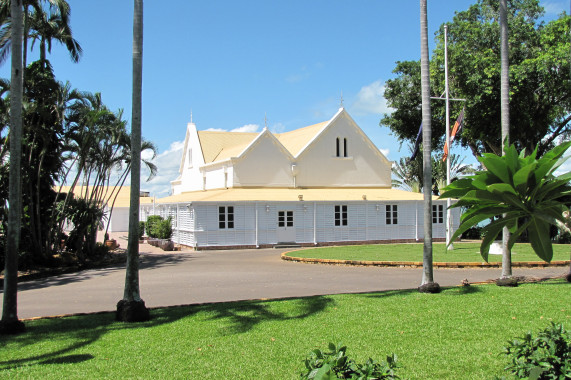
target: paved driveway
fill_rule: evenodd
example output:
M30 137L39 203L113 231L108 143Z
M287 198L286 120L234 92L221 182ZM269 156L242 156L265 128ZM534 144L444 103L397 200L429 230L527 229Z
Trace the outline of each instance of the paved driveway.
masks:
M421 269L398 268L361 267L308 264L282 261L279 255L286 250L272 249L192 252L158 253L147 245L141 245L140 293L148 307L169 306L173 305L251 299L289 297L411 288L417 287L421 280ZM19 318L59 315L82 312L111 311L122 297L125 273L122 267L83 271L19 284ZM501 269L435 269L435 280L443 286L457 285L466 278L473 282L497 278L501 274ZM561 275L567 272L568 268L542 268L532 269L514 268L514 275L536 276L540 277Z

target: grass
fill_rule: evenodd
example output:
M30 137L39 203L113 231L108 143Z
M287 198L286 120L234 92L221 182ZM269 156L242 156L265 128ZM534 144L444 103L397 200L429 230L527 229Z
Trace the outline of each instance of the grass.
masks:
M344 246L327 247L301 250L288 253L289 256L309 258L348 260L387 261L422 261L423 249L423 243L414 243L412 244L391 244ZM469 243L459 242L454 244L454 250L448 251L444 243L433 243L433 262L483 262L480 252L480 243ZM534 252L530 244L516 243L512 251L512 262L531 261L542 261ZM571 244L553 244L554 252L553 261L570 260ZM501 255L489 255L489 262L501 262Z
M314 348L326 349L328 342L344 342L348 347L348 354L361 363L369 357L380 359L392 352L396 353L402 366L397 373L405 379L484 379L503 374L507 359L500 354L508 339L545 327L551 320L564 323L567 329L571 328L571 285L559 279L537 284L523 284L516 288L503 288L492 285L448 288L438 295L422 294L410 290L348 295L323 296L285 300L238 302L151 310L153 320L139 324L115 323L112 313L26 321L28 332L21 335L0 337L0 378L25 379L134 378L177 379L297 379L306 354Z

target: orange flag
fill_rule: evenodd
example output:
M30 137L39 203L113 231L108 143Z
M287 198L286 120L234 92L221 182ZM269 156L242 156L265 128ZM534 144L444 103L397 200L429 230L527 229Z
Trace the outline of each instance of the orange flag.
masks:
M454 141L455 137L460 131L462 127L463 120L464 114L464 108L463 108L458 117L453 127L450 137L450 145ZM442 161L444 161L448 158L449 151L447 143L445 143L443 156Z

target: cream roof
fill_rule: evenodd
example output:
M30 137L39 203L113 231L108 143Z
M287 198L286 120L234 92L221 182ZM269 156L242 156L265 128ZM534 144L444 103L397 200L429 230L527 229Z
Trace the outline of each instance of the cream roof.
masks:
M321 130L329 121L319 123L292 131L279 134L275 134L276 137L292 155L292 156L296 157L300 152Z
M234 157L238 157L260 133L229 132L209 131L198 131L198 135L206 164L225 160ZM329 121L319 123L292 131L274 135L283 146L295 157L318 133Z
M258 133L232 132L204 131L198 131L198 135L200 142L204 158L206 164L218 161L222 161L231 157L237 156L254 140Z
M120 187L114 207L130 207L130 186L124 186ZM103 198L105 202L111 203L113 199L109 202L109 199L116 194L117 188L118 187L110 186L108 187L104 187L104 192L105 194ZM86 193L86 186L75 186L73 194L78 197L82 197ZM152 197L140 197L140 204L152 204ZM71 186L64 186L60 189L62 193L66 193L70 191ZM57 186L53 189L58 192L59 186ZM88 193L90 193L91 187L87 188Z
M423 193L415 193L396 189L380 188L314 188L310 189L276 188L230 188L228 189L187 192L159 199L155 200L159 204L194 202L226 202L249 201L299 201L299 195L303 195L303 201L358 201L363 200L363 194L368 201L376 202L399 201L423 201ZM433 197L433 200L438 200L438 197Z

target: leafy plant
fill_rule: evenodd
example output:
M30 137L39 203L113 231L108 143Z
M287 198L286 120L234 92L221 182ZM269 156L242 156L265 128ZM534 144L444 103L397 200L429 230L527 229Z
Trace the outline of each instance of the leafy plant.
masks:
M571 378L571 333L565 330L563 325L551 322L551 325L538 333L537 337L533 337L531 332L526 333L523 337L517 338L510 342L504 349L504 353L511 358L511 363L505 369L510 371L516 378L545 379L567 379Z
M147 218L146 226L147 230L147 234L149 237L156 238L158 237L158 230L157 232L158 225L163 219L161 216L157 215L152 215Z
M388 355L385 362L379 363L370 358L363 364L358 364L354 360L349 358L346 354L347 347L340 343L337 345L329 342L329 351L325 352L318 349L313 350L305 360L305 364L306 370L300 374L300 378L308 380L349 379L359 380L363 379L400 379L394 372L397 367L397 358L395 354Z
M170 239L172 236L172 230L171 219L170 217L165 220L163 220L156 224L155 227L157 238L162 239Z
M553 173L563 162L562 157L566 150L571 146L571 142L566 142L545 153L541 158L537 159L537 148L527 157L524 149L519 155L514 145L506 147L506 156L498 156L494 154L485 154L478 159L487 170L481 171L470 177L453 182L445 188L441 198L460 198L452 207L466 207L467 211L461 216L461 224L452 237L451 242L469 228L487 219L494 218L492 222L482 229L483 239L481 245L481 256L487 261L490 247L505 225L510 229L511 234L508 244L510 251L516 241L525 231L536 254L542 259L548 262L553 258L553 249L550 237L550 225L556 224L556 220L564 222L563 211L568 211L571 204L571 172L558 176Z

